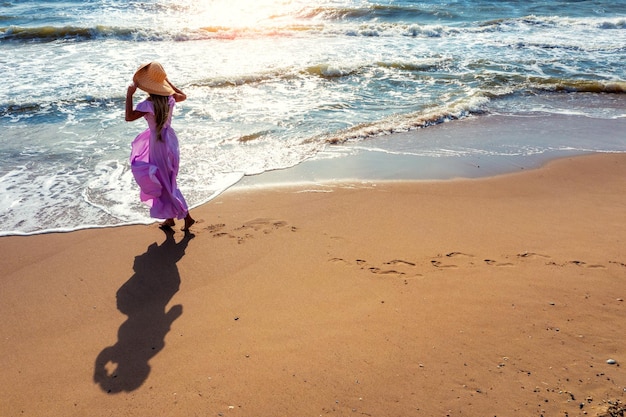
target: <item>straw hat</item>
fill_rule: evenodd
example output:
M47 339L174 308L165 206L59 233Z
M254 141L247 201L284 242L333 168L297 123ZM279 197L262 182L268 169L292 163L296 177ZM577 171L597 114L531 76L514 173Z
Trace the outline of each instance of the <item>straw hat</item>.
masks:
M167 76L162 66L157 62L152 62L141 66L140 66L134 75L133 80L141 90L151 94L166 96L174 95L174 91L166 81Z

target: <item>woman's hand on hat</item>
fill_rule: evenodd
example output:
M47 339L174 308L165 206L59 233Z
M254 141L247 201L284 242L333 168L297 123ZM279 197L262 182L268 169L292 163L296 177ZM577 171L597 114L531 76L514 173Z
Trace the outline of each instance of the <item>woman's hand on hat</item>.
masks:
M127 94L133 95L137 89L138 87L136 83L134 82L129 85L127 90Z

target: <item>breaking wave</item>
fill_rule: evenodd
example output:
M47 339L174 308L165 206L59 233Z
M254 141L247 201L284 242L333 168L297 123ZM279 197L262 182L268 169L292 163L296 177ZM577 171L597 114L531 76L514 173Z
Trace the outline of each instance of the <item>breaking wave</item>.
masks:
M557 29L575 28L582 31L586 27L597 30L626 30L626 22L625 18L597 19L589 18L579 19L556 17L544 17L528 16L520 18L502 19L483 22L477 25L446 25L438 23L396 22L373 19L360 21L352 19L347 22L335 23L339 18L334 15L345 16L360 15L357 11L318 11L306 13L307 19L283 24L260 24L253 26L236 27L224 26L206 26L194 28L181 28L173 27L157 30L144 27L131 27L104 25L84 26L41 26L25 27L13 25L0 28L0 41L27 42L48 42L62 40L87 41L97 39L116 39L128 41L192 41L212 39L227 39L269 37L318 35L380 37L400 36L424 38L443 37L491 32L509 32L518 31L520 26L535 27L549 27ZM316 19L321 15L326 17L321 20Z

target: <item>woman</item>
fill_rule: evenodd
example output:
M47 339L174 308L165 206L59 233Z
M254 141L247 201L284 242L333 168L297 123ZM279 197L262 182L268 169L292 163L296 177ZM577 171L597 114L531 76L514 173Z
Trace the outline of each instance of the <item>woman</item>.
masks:
M172 114L175 103L186 100L186 95L169 81L163 68L158 62L152 62L140 67L134 75L132 84L127 88L125 116L125 121L132 121L144 117L148 124L148 129L138 135L132 143L130 162L133 174L140 188L140 199L150 206L150 217L167 220L160 224L162 228L172 228L175 224L175 218L185 220L183 231L187 231L196 221L190 216L187 204L177 185L177 178L180 157L178 139L171 125ZM149 93L149 97L133 108L133 95L138 88Z

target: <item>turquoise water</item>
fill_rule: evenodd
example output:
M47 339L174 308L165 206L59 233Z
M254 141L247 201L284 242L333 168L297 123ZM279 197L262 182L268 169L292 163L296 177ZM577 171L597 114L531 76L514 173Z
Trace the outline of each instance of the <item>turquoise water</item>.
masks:
M141 203L127 162L131 139L146 127L144 122L125 123L123 117L125 91L137 66L157 59L190 98L178 107L173 124L181 140L181 188L191 205L206 202L247 175L293 166L313 157L320 157L329 146L368 146L374 137L459 119L494 114L575 114L598 119L626 118L623 99L626 86L626 2L590 1L352 1L344 0L311 2L282 0L184 1L1 1L0 5L0 71L4 75L0 90L0 233L27 233L151 221ZM490 142L461 149L440 141L393 147L407 153L435 157L457 153L534 155L565 148L572 151L626 151L625 138L604 138L600 132L557 143Z

